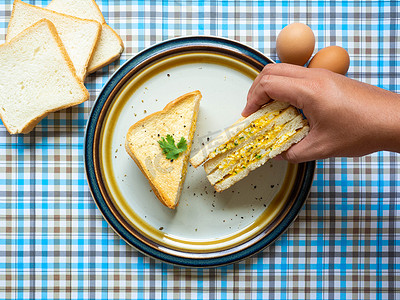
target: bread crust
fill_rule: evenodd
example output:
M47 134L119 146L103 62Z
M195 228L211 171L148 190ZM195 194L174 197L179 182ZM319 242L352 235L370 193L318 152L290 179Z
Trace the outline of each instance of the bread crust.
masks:
M130 127L126 136L125 147L127 152L137 165L149 182L152 189L154 193L160 201L162 203L166 206L172 209L176 208L179 203L179 198L181 190L186 174L185 174L189 159L189 155L191 150L193 136L196 126L197 116L197 112L199 108L199 100L201 99L201 95L200 91L194 91L181 96L174 100L170 102L165 106L163 110L154 113L142 119L134 124ZM197 102L195 108L194 118L192 121L189 139L191 139L187 141L187 147L185 160L183 164L183 168L181 172L182 179L177 194L178 199L171 201L168 199L168 195L161 190L153 183L151 173L145 168L144 168L134 152L131 148L129 144L131 143L130 138L132 134L136 129L145 125L151 120L160 116L168 113L171 109L182 101L190 97L195 97Z
M57 44L62 55L65 61L73 76L79 84L80 88L84 95L84 97L79 101L45 111L40 115L33 119L22 128L15 131L10 129L5 120L5 117L1 113L0 109L0 117L7 130L11 134L17 134L19 133L26 134L33 130L34 127L44 118L49 114L53 112L77 105L84 102L89 99L89 94L87 90L79 78L76 73L72 62L59 36L53 23L46 19L42 19L29 27L14 37L11 41L4 44L0 45L0 49L9 45L14 42L18 41L22 38L26 36L29 32L37 27L41 26L42 24L46 24L52 36Z

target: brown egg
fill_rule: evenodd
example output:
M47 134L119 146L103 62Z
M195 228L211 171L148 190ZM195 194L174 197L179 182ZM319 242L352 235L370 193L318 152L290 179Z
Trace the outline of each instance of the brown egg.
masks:
M307 63L312 54L314 50L315 44L315 37L311 28L304 24L300 23L292 23L284 28L279 34L276 41L276 48L278 56L281 62L293 64L302 66Z
M345 49L341 47L337 46L331 46L324 48L317 52L310 62L307 68L322 68L330 70L337 73L345 75L347 72L350 64L350 60L349 55Z

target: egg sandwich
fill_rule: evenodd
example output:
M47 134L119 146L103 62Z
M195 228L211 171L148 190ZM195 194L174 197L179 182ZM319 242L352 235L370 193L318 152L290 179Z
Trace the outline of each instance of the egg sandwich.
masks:
M251 115L246 118L241 118L235 123L207 144L195 155L189 160L194 167L197 167L203 163L208 179L218 193L226 189L245 177L252 171L266 163L269 160L285 151L305 137L309 130L308 122L298 110L288 104L276 101L272 101Z
M137 122L130 127L126 136L125 147L127 152L131 157L148 180L154 193L161 202L169 208L174 209L178 204L183 184L185 180L194 132L195 130L200 101L202 97L200 91L196 91L186 94L178 98L167 104L163 110L154 113Z

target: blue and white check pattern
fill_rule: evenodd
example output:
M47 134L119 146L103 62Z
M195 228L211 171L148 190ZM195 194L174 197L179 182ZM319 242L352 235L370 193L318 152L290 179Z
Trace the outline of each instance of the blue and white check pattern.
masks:
M93 202L84 176L83 140L86 121L96 96L111 74L125 61L141 50L153 44L176 36L193 35L213 35L231 38L250 45L276 60L275 42L277 34L286 25L295 21L309 24L317 37L316 51L328 45L341 45L349 51L351 64L348 76L396 92L400 91L399 6L396 1L267 1L110 1L97 1L107 21L121 36L126 48L120 60L89 76L85 83L92 97L86 103L48 116L27 136L11 136L0 125L0 299L7 299L242 299L400 299L400 186L400 156L386 151L355 159L338 158L319 161L311 194L298 219L284 235L270 247L257 255L239 263L215 269L184 269L159 262L145 256L128 246L110 229ZM0 41L4 41L12 6L12 0L2 0L0 4ZM33 5L46 6L48 1L28 1Z

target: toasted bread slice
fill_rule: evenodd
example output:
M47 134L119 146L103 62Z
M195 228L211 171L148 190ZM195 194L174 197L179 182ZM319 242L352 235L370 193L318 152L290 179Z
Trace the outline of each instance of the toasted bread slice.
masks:
M160 201L168 207L174 209L178 204L183 184L185 180L188 163L194 133L195 129L201 96L199 90L186 94L169 103L163 110L152 114L132 125L129 129L126 137L125 148L128 153L148 180L153 191ZM174 137L176 144L183 136L187 142L187 150L181 153L178 158L172 161L166 158L158 142L162 137L166 137L168 134Z
M22 32L9 42L0 46L0 116L8 131L13 134L30 132L38 122L51 112L82 103L89 98L89 94L84 85L76 75L73 65L59 37L53 24L49 21L44 19L36 23Z
M98 40L101 28L101 24L92 20L86 20L59 13L46 9L27 4L19 0L15 0L11 17L7 30L6 41L8 42L25 29L42 19L47 19L53 23L74 66L77 76L83 81L87 73L87 68Z
M110 26L106 24L105 20L98 6L94 0L52 0L46 8L57 12L74 16L80 18L94 20L102 24L102 27L100 37L88 67L88 72L91 73L105 66L119 58L124 49L123 43L120 37Z

